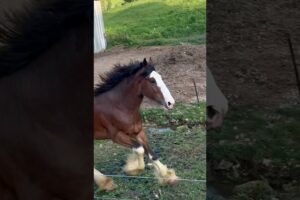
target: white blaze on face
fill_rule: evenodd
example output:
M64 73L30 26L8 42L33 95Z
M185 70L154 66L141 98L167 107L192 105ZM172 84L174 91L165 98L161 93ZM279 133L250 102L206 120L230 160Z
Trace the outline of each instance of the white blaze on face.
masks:
M169 109L173 108L173 107L175 103L175 101L171 94L169 90L163 81L160 74L159 75L156 71L152 71L150 74L150 78L154 78L158 87L159 87L164 98L165 104L165 106Z

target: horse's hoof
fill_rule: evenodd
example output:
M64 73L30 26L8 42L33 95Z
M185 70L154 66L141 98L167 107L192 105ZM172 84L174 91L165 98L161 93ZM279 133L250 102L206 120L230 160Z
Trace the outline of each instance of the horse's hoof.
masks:
M111 178L107 177L106 178L100 185L100 190L103 191L109 191L114 190L117 186L113 181Z
M137 175L144 170L145 166L144 162L140 162L138 158L139 158L137 154L133 154L129 155L127 159L126 164L123 168L123 171L128 175L134 176Z
M166 173L164 175L160 174L156 174L156 176L160 184L165 185L171 185L175 184L178 180L178 177L173 169L167 169Z
M165 181L166 179L166 184L171 184L171 185L175 184L178 180L178 177L173 169L168 169L166 177Z

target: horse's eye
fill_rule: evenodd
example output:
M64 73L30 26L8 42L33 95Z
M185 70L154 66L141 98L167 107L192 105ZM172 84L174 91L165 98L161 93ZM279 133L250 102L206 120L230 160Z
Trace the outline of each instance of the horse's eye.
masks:
M156 84L156 80L153 78L151 78L150 81L152 84Z

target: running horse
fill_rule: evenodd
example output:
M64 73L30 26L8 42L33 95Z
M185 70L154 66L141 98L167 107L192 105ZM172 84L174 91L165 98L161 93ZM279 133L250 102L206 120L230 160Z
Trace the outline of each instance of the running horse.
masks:
M45 1L33 0L14 0L10 1L0 1L0 200L13 200L17 199L28 200L57 200L61 199L84 200L93 198L93 128L92 124L93 100L93 5L92 1L80 0L49 0Z
M158 158L153 152L150 147L144 130L142 126L142 120L139 111L140 106L145 96L169 109L173 108L175 101L169 91L162 79L161 75L155 71L154 65L150 57L149 63L145 58L142 62L135 62L125 66L117 65L106 77L102 77L103 83L98 85L95 90L94 105L94 138L99 140L110 139L116 143L132 149L133 153L129 155L123 170L130 175L136 175L145 168L144 159L144 153L148 156L154 167L154 173L160 184L172 184L176 182L177 178L174 170L161 163ZM106 176L96 169L94 169L94 180L101 190L112 190L115 186L111 178Z

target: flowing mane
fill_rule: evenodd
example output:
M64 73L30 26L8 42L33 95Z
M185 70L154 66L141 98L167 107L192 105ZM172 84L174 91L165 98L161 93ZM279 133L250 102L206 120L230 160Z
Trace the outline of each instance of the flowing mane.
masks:
M107 73L103 76L99 75L99 76L103 83L101 83L97 84L95 89L94 91L94 95L97 96L106 92L112 89L126 78L131 76L135 74L139 71L144 67L143 63L141 63L137 61L136 61L126 65L119 65L121 64L115 65L115 66L113 70ZM151 72L155 70L154 66L153 65L149 65L145 71L144 75L146 76L150 74Z
M20 1L19 5L13 6L8 2L1 2L0 5L0 57L0 78L26 66L35 59L52 45L54 44L71 30L86 22L87 16L90 20L92 24L93 18L92 1L72 0L67 0L61 1L57 0L41 1L36 0L34 1Z

